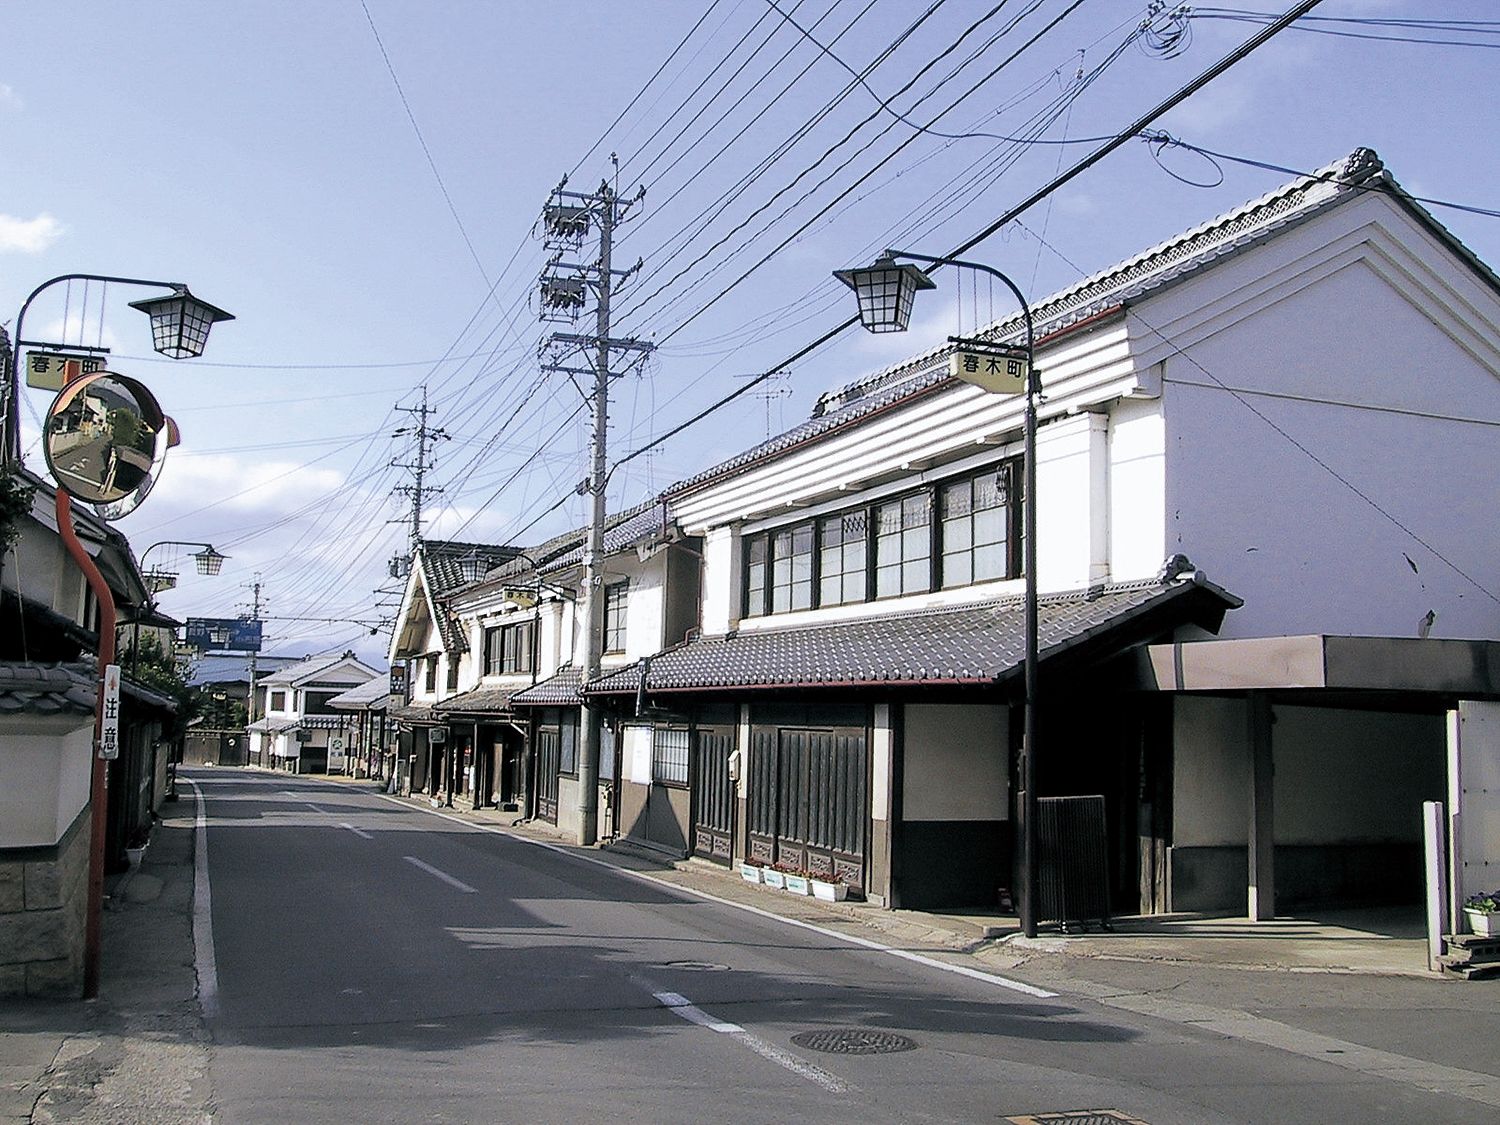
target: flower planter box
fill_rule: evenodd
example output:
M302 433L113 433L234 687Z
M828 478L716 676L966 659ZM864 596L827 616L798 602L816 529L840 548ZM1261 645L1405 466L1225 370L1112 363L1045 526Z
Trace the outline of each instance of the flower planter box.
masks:
M1485 912L1470 910L1464 910L1470 927L1475 936L1500 936L1500 915Z
M848 885L842 882L832 882L816 879L811 881L812 892L815 897L823 901L836 902L845 900L848 892Z
M761 876L762 869L760 866L746 863L740 863L739 869L743 879L749 883L759 884L762 881Z
M784 887L788 892L805 896L810 894L809 879L805 876L786 874L784 878Z
M784 887L784 873L770 868L762 868L762 880L765 885L780 889Z

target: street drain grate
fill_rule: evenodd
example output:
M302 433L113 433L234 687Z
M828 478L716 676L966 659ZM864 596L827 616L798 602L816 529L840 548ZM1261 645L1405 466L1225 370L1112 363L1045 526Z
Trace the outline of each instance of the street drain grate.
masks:
M810 1050L826 1053L857 1055L896 1053L915 1049L918 1045L914 1039L896 1033L858 1029L832 1029L804 1032L793 1036L790 1041L797 1046Z
M1004 1120L1015 1125L1146 1125L1146 1123L1112 1109L1093 1110L1053 1113L1007 1117Z

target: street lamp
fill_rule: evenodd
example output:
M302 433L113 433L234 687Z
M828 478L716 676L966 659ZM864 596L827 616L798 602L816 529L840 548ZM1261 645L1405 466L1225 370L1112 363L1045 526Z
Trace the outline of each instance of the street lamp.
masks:
M160 541L149 546L141 556L141 571L151 594L175 588L178 576L175 572L159 568L147 569L146 560L153 551L160 547L169 546L202 548L191 556L195 561L197 574L217 577L227 556L218 553L211 544L194 542L172 541Z
M171 295L130 303L151 317L154 350L173 358L196 357L202 353L212 323L235 318L231 314L193 296L185 284L81 273L54 277L35 288L23 304L16 318L16 331L4 391L4 439L0 449L0 464L19 463L19 399L22 346L69 349L68 345L25 339L23 330L26 313L35 299L45 290L55 284L78 280L172 289ZM97 352L105 349L82 347L74 350Z
M990 357L1025 360L1021 383L1013 388L978 376L972 377L955 363L954 374L994 394L1014 389L1024 392L1023 547L1025 637L1023 730L1018 809L1020 828L1022 883L1019 917L1025 937L1037 936L1038 881L1035 719L1038 671L1038 600L1036 514L1036 418L1041 386L1035 367L1035 328L1028 302L1016 284L1005 273L984 264L889 249L868 268L836 271L834 275L856 292L862 325L871 332L904 331L908 325L915 292L936 286L921 268L897 261L900 257L934 265L949 265L982 272L1001 280L1019 301L1025 325L1025 346L1020 358L992 341L949 337L961 349Z
M210 325L231 315L195 299L182 284L90 274L69 274L50 279L32 291L16 317L16 335L4 380L3 433L0 437L0 469L20 464L19 416L20 362L22 346L60 348L65 354L48 358L61 361L61 392L48 415L44 429L46 457L56 482L55 499L58 532L68 553L83 574L97 604L99 688L95 722L95 750L90 787L91 821L82 988L86 999L98 997L102 956L102 919L108 761L118 755L119 667L115 664L117 617L112 589L77 534L72 515L73 491L98 506L104 519L120 518L144 498L166 448L175 443L176 431L144 386L123 376L84 371L77 353L104 351L25 340L24 316L36 297L55 283L78 280L172 289L176 301L160 306L142 301L152 318L155 347L176 359L200 353Z

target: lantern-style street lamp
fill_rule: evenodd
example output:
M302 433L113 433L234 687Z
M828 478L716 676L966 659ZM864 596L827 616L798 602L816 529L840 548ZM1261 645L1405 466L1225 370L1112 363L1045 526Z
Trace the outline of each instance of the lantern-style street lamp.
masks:
M193 296L185 284L141 279L77 273L57 276L36 287L27 298L16 317L16 331L4 387L4 434L0 449L0 464L14 464L20 461L19 410L21 355L23 347L53 348L86 352L106 350L24 339L24 321L31 304L43 291L56 284L78 280L151 287L173 290L170 295L131 303L131 307L139 309L150 316L155 350L172 358L196 357L202 353L212 323L233 318L231 314Z
M193 296L185 286L177 285L172 295L131 302L130 306L150 315L155 351L174 359L196 357L202 354L212 324L223 320L234 319L232 315Z
M195 560L197 574L205 576L216 576L220 573L223 563L228 557L217 552L211 544L194 542L172 541L160 541L149 546L141 557L141 570L151 594L175 588L178 576L175 571L159 567L147 568L146 561L149 555L158 548L167 546L184 547L197 547L201 549L190 556Z
M1019 357L992 341L949 337L958 348L998 359L1025 361L1021 381L1013 386L969 374L957 363L953 375L982 387L989 393L1024 392L1023 538L1025 640L1023 732L1018 809L1022 878L1020 921L1026 937L1037 936L1038 881L1035 719L1038 665L1038 589L1036 555L1036 414L1041 388L1034 364L1035 338L1033 318L1027 300L1009 276L981 263L889 250L868 268L835 271L834 275L856 292L862 325L872 333L903 331L908 327L915 292L936 286L922 269L896 260L903 258L936 265L948 265L979 271L999 279L1009 288L1021 306L1026 336L1023 354Z

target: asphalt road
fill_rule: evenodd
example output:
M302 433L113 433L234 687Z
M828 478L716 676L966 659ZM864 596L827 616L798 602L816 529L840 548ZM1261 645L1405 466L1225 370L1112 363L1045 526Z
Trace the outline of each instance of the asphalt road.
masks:
M1398 1122L1494 1123L1494 1107L1435 1094L1185 1022L1159 1019L973 970L961 973L661 887L560 850L438 817L373 793L290 776L220 771L197 774L207 814L207 896L211 901L211 952L199 932L200 993L212 1038L210 1072L220 1125L533 1122L994 1122L1034 1114L1042 1120L1108 1107L1147 1125L1220 1125Z

